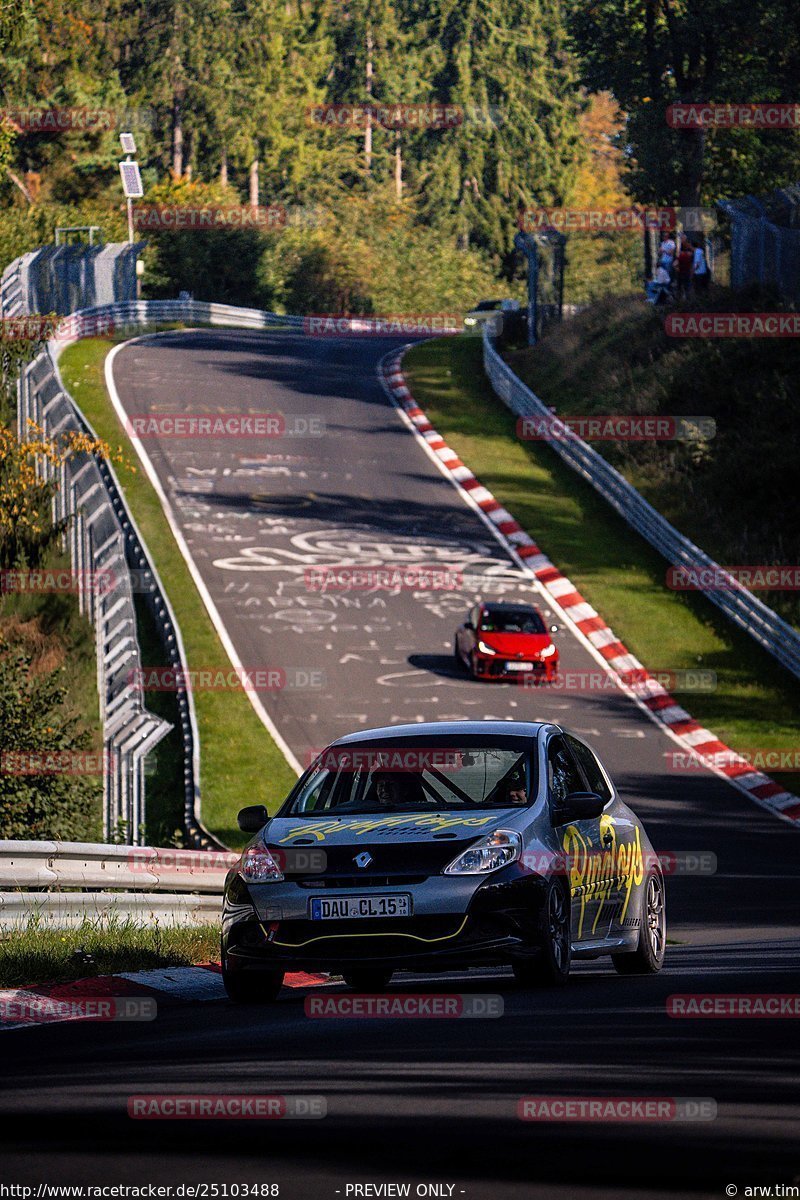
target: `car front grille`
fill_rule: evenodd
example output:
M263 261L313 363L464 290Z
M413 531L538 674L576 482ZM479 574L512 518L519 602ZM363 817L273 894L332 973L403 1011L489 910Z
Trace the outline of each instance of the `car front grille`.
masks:
M299 885L305 887L364 887L409 885L440 874L449 863L480 836L480 829L469 839L444 837L423 841L388 841L380 839L384 830L376 829L358 843L347 845L329 843L320 845L326 856L325 871L316 871L289 876ZM363 851L368 851L372 859L365 868L358 869L355 860ZM392 832L400 832L396 826Z
M424 875L382 875L362 873L358 875L334 875L307 877L297 880L299 886L306 888L347 888L407 886L425 882L428 876Z

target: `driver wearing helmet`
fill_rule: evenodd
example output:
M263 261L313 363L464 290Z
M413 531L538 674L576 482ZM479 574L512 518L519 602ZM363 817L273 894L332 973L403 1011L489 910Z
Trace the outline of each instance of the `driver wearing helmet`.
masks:
M505 792L505 803L512 806L526 806L528 801L524 767L520 766L514 768L504 782Z
M376 773L372 782L375 803L382 808L395 809L419 808L424 802L419 782L415 774L403 775L392 772L382 771Z

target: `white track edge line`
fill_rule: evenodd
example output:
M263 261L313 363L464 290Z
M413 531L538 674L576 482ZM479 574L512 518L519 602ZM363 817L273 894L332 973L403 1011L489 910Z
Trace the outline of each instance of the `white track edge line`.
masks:
M222 620L219 612L198 569L173 513L171 506L153 465L142 444L141 439L126 427L128 416L117 390L113 376L113 362L119 351L135 343L163 336L173 336L177 333L198 332L194 330L175 331L171 330L142 335L128 340L114 347L106 357L104 365L105 381L116 415L129 439L159 499L166 519L217 634L235 670L244 678L244 667ZM279 731L257 694L251 689L246 689L246 694L257 715L291 768L299 777L303 770L299 761Z

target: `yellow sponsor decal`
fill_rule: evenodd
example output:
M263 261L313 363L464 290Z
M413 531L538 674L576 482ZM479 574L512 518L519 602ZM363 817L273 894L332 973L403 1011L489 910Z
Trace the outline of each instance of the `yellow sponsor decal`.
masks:
M382 829L390 829L396 827L410 827L415 830L430 831L437 831L454 827L480 828L496 819L492 814L482 817L468 817L441 814L417 815L400 815L381 817L330 818L311 821L289 830L279 841L283 844L299 837L313 836L318 842L323 842L328 834L347 832L360 836Z
M625 896L619 921L625 920L633 887L641 884L645 875L639 828L635 827L633 840L618 842L615 821L605 813L600 819L600 847L594 848L590 840L584 837L575 825L568 825L562 838L562 845L570 865L569 876L571 896L580 901L578 937L582 937L587 901L598 900L598 909L591 929L595 932L605 903L614 892L616 900Z

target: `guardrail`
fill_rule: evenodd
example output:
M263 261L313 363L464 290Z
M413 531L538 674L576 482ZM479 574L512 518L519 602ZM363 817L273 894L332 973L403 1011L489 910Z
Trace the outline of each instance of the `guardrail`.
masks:
M23 293L23 261L26 256L15 260L5 269L0 280L0 313L5 317L14 317L24 313Z
M144 820L144 758L172 727L147 710L139 672L141 665L132 584L126 556L125 507L109 494L103 465L90 454L74 454L59 466L42 459L38 465L40 475L58 485L53 497L53 520L70 519L66 537L77 583L80 610L95 625L101 715L104 731L104 827L108 837L124 823L131 840L139 839ZM20 437L32 437L28 423L32 420L48 439L69 431L84 432L87 427L62 385L49 347L21 369L18 384L18 421ZM101 591L91 581L109 581Z
M131 570L136 570L137 586L152 614L171 667L177 668L176 698L184 760L184 828L191 844L205 849L222 845L202 826L200 811L199 740L192 692L179 681L189 677L180 631L164 588L125 500L111 463L78 454L56 471L47 461L39 465L43 477L59 483L53 502L54 519L71 518L66 539L78 584L80 609L96 627L99 690L104 739L103 804L104 834L107 839L122 829L131 843L141 842L145 823L145 758L171 726L147 710L144 697ZM58 357L65 347L80 338L114 327L132 327L173 321L265 328L277 326L301 327L303 318L284 318L258 310L186 300L166 301L125 300L78 311L63 319L45 350L21 370L18 388L18 423L20 436L29 436L29 418L49 437L74 429L94 435L94 431L66 392L58 370ZM0 312L4 318L30 313L33 279L37 280L37 295L52 282L52 258L39 251L18 258L4 271L0 285ZM101 577L114 585L99 595L89 581ZM96 252L92 261L94 287L98 287ZM104 247L104 262L112 260L114 247ZM48 271L31 272L43 257ZM120 249L127 263L132 249L126 244Z
M79 310L64 320L56 331L54 341L57 345L64 341L68 342L87 335L97 323L110 323L117 329L169 322L194 323L259 329L280 328L303 329L304 317L284 316L262 310L187 299L172 300L149 300L129 301Z
M139 841L145 817L144 757L170 728L146 710L139 680L139 650L130 576L131 568L145 584L144 597L153 614L172 667L178 668L176 692L184 757L184 827L192 845L203 848L222 846L202 825L200 810L199 740L192 692L181 681L189 676L180 631L167 595L124 498L113 468L108 462L83 456L64 466L54 502L54 516L72 518L68 537L72 563L82 585L90 570L114 571L115 589L102 596L92 596L81 586L80 609L95 623L107 769L104 773L104 837L112 837L123 820L129 840ZM302 331L304 319L254 309L189 299L144 301L126 300L79 310L61 320L46 350L20 372L18 415L21 434L31 417L49 436L76 427L94 436L94 431L65 391L58 369L58 357L64 348L80 338L113 328L118 330L172 322L258 329L285 328ZM4 273L0 285L0 311L4 317L28 312L25 281L27 265L39 252L17 259Z
M154 565L150 562L145 545L134 519L126 506L118 480L111 464L102 460L98 465L108 495L125 533L128 564L133 566L146 585L144 596L153 614L172 668L176 668L176 695L184 757L184 828L192 845L205 849L223 845L204 828L201 818L200 793L199 736L192 690L182 682L189 677L185 652L179 627L165 589ZM79 339L110 327L117 330L170 322L210 324L259 329L282 327L302 329L302 317L284 317L260 310L192 300L182 300L128 301L78 311L60 322L48 347L59 383L57 360L64 348ZM109 812L105 825L105 837L111 836L114 829L114 812ZM94 437L93 428L76 408L83 428ZM137 664L128 663L128 672Z
M173 922L214 923L219 922L222 890L226 873L239 857L228 850L207 852L177 849L47 841L0 841L0 927L24 924L33 918L44 924L61 927L79 924L86 918Z
M484 330L483 347L484 370L495 392L511 411L520 416L533 416L546 419L554 435L547 442L570 467L587 480L610 505L673 566L711 572L725 584L724 588L702 589L704 595L796 677L800 677L800 634L674 527L646 501L632 485L600 455L568 428L513 372L496 351L488 332Z

